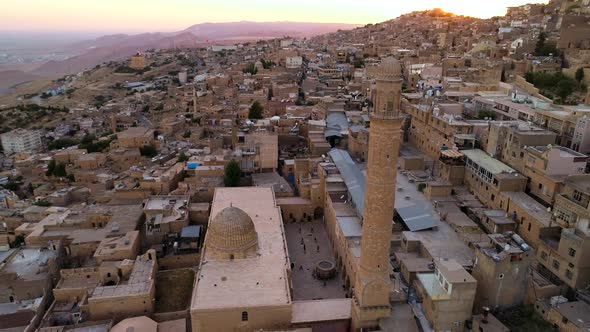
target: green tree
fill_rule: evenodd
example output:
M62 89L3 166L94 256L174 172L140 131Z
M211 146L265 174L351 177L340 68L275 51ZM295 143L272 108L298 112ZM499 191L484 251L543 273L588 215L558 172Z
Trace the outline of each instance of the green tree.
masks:
M63 138L56 139L48 143L48 149L51 150L56 150L76 145L79 143L74 139L65 137Z
M560 97L562 102L565 102L568 96L572 94L574 90L574 86L571 80L562 80L558 82L556 92L559 97Z
M11 244L11 247L14 248L20 247L21 245L25 243L25 236L21 234L20 234L16 236L14 240Z
M183 138L190 138L191 136L191 132L190 130L186 130L183 135Z
M181 162L183 163L188 161L189 159L189 157L183 152L181 152L178 157L177 162Z
M550 56L548 55L558 56L560 55L560 51L559 51L554 43L549 43L546 41L547 35L543 32L539 35L535 48L535 52L534 52L536 56Z
M492 120L495 119L496 115L494 111L490 110L480 110L477 114L477 119L483 120L487 118L492 119Z
M56 162L53 158L48 164L48 167L46 172L45 175L48 176L48 177L53 175L56 167Z
M582 67L581 67L577 69L575 73L575 77L576 81L581 82L584 78L585 74L584 72L584 68Z
M256 74L258 70L255 64L256 63L250 63L243 69L243 73L246 74L256 75Z
M239 186L240 182L241 174L241 170L239 165L238 162L232 159L225 167L224 170L224 183L226 187L235 187Z
M4 185L4 189L5 189L15 192L19 191L20 185L18 182L14 181L10 181Z
M538 39L535 48L535 54L536 54L540 53L543 48L544 48L546 40L546 34L543 32L541 32L538 37Z
M65 163L61 162L59 162L55 167L53 174L57 177L65 177L67 176L66 167Z
M263 106L261 105L259 101L255 101L251 106L249 110L249 116L248 114L249 119L262 119L263 117L263 113L262 115L263 110Z

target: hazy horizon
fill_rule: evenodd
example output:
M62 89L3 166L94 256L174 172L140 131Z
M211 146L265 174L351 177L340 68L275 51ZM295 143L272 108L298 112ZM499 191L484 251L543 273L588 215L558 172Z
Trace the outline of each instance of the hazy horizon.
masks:
M437 1L433 0L420 0L409 2L403 2L376 0L365 0L360 6L357 1L347 0L325 0L320 2L312 0L300 0L295 7L291 3L266 0L241 1L237 0L152 0L148 2L139 0L128 0L124 2L113 0L90 1L59 0L51 2L43 0L23 0L5 4L0 22L0 33L12 32L25 33L46 32L57 34L69 32L88 35L123 33L131 34L153 32L171 32L178 31L198 23L221 23L242 21L269 22L290 21L295 22L355 24L361 25L382 22L412 11L440 8L452 13L483 18L504 15L508 6L516 6L528 3L547 3L547 1L507 0L499 0L491 2L479 2L460 0Z

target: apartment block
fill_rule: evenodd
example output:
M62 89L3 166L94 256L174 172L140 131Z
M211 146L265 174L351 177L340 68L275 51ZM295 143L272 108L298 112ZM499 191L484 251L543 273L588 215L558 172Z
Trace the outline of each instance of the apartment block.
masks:
M555 199L555 195L559 193L563 185L564 180L568 175L583 174L585 171L588 156L562 146L546 145L548 146L530 146L525 148L524 167L523 174L530 179L528 186L529 191L538 198L548 205L552 205Z
M2 144L3 150L5 154L9 155L17 153L32 153L39 152L43 148L41 138L41 132L37 130L28 130L19 128L6 133L0 135L0 140Z
M478 149L472 150L466 150L462 151L465 155L466 160L465 183L468 187L482 203L488 206L501 209L499 197L500 193L506 191L524 191L528 179L510 167L503 163L491 157L483 151Z

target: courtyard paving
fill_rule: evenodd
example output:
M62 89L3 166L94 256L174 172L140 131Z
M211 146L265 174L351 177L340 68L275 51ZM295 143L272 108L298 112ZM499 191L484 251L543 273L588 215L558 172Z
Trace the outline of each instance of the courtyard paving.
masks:
M311 222L307 222L285 223L285 229L290 259L294 266L292 270L293 294L293 300L298 301L320 299L324 299L345 298L345 293L342 282L340 272L334 278L325 282L315 278L313 274L315 266L319 261L326 260L335 262L334 254L322 220L318 219Z

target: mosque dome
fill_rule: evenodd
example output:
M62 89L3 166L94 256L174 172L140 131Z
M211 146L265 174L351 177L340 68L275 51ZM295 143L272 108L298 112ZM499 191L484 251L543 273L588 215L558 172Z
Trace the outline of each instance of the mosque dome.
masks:
M399 77L401 74L401 65L398 60L397 60L393 57L389 57L384 59L383 59L380 65L379 66L379 75L382 76L392 76Z
M258 238L253 221L247 213L236 207L231 206L224 209L217 214L210 222L207 232L207 249L212 249L220 254L215 256L226 256L230 258L239 258L244 257L249 253L257 248Z

